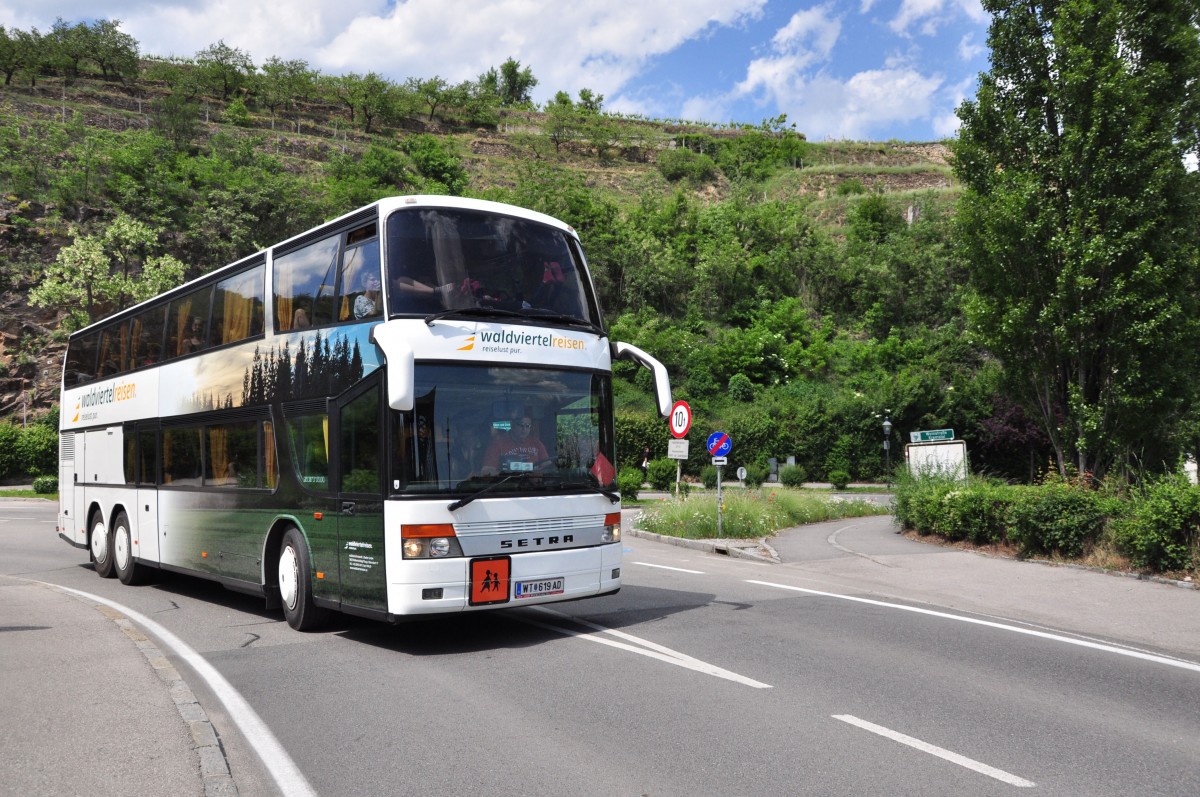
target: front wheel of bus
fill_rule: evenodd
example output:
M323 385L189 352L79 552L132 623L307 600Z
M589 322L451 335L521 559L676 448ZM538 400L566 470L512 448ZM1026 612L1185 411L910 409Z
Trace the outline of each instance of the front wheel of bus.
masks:
M95 570L98 575L103 578L110 578L114 575L112 534L105 524L103 517L100 513L96 513L91 520L91 531L90 548Z
M280 554L278 570L280 596L286 620L291 627L299 631L315 630L323 624L328 613L314 604L312 596L310 560L307 545L301 533L294 527L286 532Z

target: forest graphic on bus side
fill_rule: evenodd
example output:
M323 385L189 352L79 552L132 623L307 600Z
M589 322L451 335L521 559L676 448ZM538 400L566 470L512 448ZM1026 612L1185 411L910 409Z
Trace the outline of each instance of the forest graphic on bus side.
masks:
M272 347L264 356L259 347L255 347L251 364L245 369L241 400L242 406L323 396L335 395L357 383L375 366L367 367L364 363L359 342L339 334L332 340L318 331L311 339L301 338L293 356L291 352L291 341L284 341L282 347Z

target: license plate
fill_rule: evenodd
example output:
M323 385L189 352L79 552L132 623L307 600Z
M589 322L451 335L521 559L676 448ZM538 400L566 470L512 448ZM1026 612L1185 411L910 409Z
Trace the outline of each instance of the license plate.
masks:
M560 594L565 592L565 578L561 577L553 577L553 578L515 582L514 599L521 599Z

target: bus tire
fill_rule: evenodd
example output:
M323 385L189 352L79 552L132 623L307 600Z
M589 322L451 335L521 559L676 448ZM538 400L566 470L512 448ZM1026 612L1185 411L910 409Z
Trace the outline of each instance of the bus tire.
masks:
M125 585L136 585L144 582L147 568L134 560L132 549L132 537L129 520L125 512L121 510L116 517L112 536L113 548L113 563L117 577Z
M280 551L278 571L279 590L285 618L292 628L299 631L310 631L319 628L327 620L327 611L314 604L312 594L310 557L306 542L299 530L294 527L286 531Z
M90 524L91 534L89 543L91 555L96 573L103 578L110 578L114 575L113 552L113 540L112 533L105 523L102 514L97 513L92 516Z

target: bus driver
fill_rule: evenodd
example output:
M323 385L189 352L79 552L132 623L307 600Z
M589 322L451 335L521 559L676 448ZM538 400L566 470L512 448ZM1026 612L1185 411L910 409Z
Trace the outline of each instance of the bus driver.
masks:
M482 471L483 475L496 475L500 470L533 471L541 470L553 463L542 441L533 434L531 417L527 414L523 414L513 421L509 432L498 436L492 442L485 453Z

